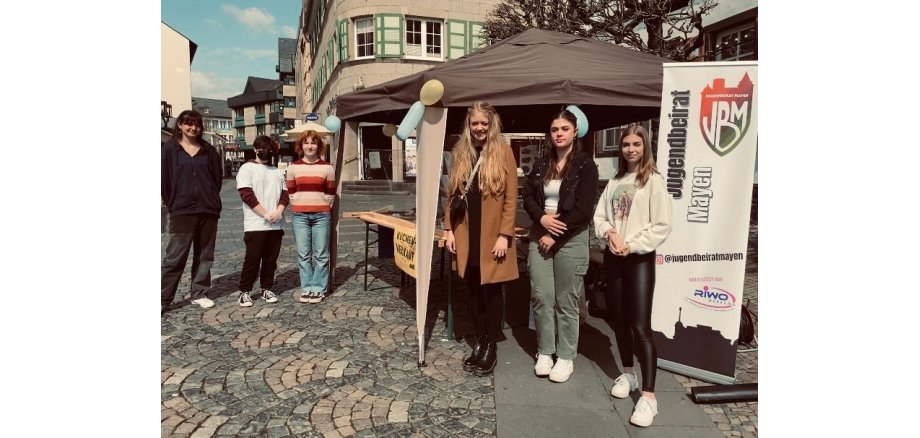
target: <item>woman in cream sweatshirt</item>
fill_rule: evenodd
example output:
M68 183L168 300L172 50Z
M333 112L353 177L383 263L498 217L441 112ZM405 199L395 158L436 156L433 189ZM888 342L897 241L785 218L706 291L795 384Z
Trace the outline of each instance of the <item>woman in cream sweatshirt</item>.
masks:
M638 379L633 369L633 352L637 352L642 372L642 394L629 421L638 426L648 427L657 413L657 403L654 392L657 358L651 327L651 315L655 278L655 250L665 241L671 230L671 201L664 179L656 169L647 131L640 126L630 126L620 135L620 150L617 173L608 183L600 198L594 214L595 231L598 238L607 243L604 253L604 269L607 282L607 298L624 373L616 379L610 394L618 398L626 398L631 391L639 389Z

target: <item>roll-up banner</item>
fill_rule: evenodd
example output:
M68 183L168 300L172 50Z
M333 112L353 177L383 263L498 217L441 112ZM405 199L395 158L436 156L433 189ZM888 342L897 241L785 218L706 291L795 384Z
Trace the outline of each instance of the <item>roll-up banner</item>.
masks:
M657 251L656 283L651 323L658 353L658 366L669 371L716 383L734 383L736 362L757 143L757 61L736 61L731 62L669 63L663 64L663 85L657 157L657 168L665 177L673 208L673 227L670 235Z

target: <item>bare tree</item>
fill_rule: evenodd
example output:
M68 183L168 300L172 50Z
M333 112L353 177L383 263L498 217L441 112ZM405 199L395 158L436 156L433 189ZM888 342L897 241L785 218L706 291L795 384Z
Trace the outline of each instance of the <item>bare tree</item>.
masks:
M528 29L535 28L561 32L608 41L677 61L688 61L700 56L702 24L702 17L717 5L716 0L504 0L488 15L482 30L482 36L491 44Z

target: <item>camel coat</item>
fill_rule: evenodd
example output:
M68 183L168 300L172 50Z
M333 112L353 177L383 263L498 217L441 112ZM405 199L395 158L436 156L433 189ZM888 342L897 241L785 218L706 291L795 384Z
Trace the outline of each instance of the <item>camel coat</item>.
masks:
M496 197L484 194L481 195L481 209L482 213L480 243L480 260L481 284L490 284L513 280L519 277L518 271L514 231L517 204L518 186L516 162L510 147L503 144L503 149L506 155L505 159L506 183L503 193ZM467 213L457 224L451 224L449 208L446 208L444 220L445 229L449 230L453 226L456 248L456 257L459 276L464 278L469 256L469 230ZM497 259L492 256L491 252L499 235L508 236L508 247L505 258ZM449 197L447 206L451 204Z

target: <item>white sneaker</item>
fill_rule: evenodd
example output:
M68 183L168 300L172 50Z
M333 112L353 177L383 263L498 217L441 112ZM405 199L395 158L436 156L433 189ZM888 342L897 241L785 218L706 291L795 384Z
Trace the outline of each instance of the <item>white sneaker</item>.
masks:
M627 374L625 373L620 375L614 382L614 384L611 390L611 395L620 399L628 397L629 393L638 389L638 379L634 372Z
M306 303L316 304L322 302L324 298L324 295L320 294L321 295L314 295L310 297L306 300Z
M254 304L248 292L239 292L238 304L242 307L250 307Z
M551 356L549 355L538 354L536 362L534 369L536 376L543 377L549 375L553 366L553 361Z
M209 308L213 307L215 303L210 299L206 297L204 297L194 300L190 301L194 304L198 305L203 308Z
M262 297L267 303L273 303L278 301L277 297L272 291L268 290L263 290Z
M549 374L549 379L554 382L561 383L567 381L574 369L574 365L572 360L558 359L552 368Z
M647 427L652 424L654 416L658 413L656 400L650 400L643 396L640 398L630 419L631 424L642 427Z

